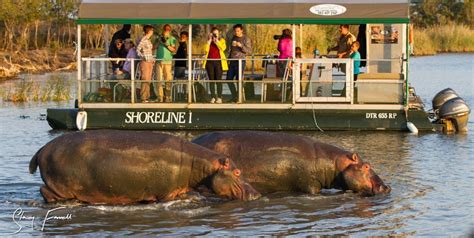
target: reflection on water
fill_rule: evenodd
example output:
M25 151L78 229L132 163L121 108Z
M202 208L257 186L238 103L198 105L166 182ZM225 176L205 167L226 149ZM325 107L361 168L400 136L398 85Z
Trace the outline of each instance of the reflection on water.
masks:
M56 215L72 213L72 220L64 221L51 220L46 222L44 235L168 235L172 236L193 235L285 235L402 235L467 235L474 227L472 195L474 172L472 158L474 142L471 135L446 135L434 133L425 133L418 136L394 132L297 132L303 135L357 152L366 161L370 162L382 179L393 188L390 195L365 198L349 193L342 193L336 190L326 190L315 196L292 194L273 194L252 202L227 202L213 198L206 198L194 193L183 200L160 204L125 206L91 206L76 204L43 204L39 189L42 183L39 173L31 176L28 172L28 163L33 154L48 141L66 132L62 131L51 131L44 118L45 109L49 107L72 107L72 101L59 104L55 103L39 104L18 104L0 103L0 174L0 235L8 235L19 228L12 220L13 211L21 207L25 215L37 217L33 230L30 222L25 220L19 222L23 229L21 234L39 235L43 219L47 211L59 206L67 206ZM441 89L449 86L456 90L472 107L474 103L472 84L474 54L453 54L430 57L415 58L410 66L412 83L430 108L431 97ZM174 132L174 134L189 140L203 131ZM469 123L470 132L474 132L474 122L472 116Z

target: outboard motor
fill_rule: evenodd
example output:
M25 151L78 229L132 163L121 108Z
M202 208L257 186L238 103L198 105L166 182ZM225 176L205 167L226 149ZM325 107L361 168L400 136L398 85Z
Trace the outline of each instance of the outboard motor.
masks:
M435 122L444 124L444 132L457 132L466 133L468 130L468 125L467 127L470 111L470 109L466 102L451 88L448 88L443 90L436 94L432 101L433 107L433 111L435 115L436 120Z
M458 132L465 133L468 131L468 127L467 127L470 111L469 107L462 98L458 97L445 102L439 109L439 118L444 119L448 119L452 121L454 125L455 130Z
M432 101L432 106L433 110L436 115L438 114L438 109L446 102L452 99L459 97L459 96L454 90L450 88L447 88L437 93L434 97Z

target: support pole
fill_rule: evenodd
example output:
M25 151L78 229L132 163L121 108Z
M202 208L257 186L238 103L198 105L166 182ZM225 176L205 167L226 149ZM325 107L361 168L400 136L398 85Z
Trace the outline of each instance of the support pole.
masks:
M187 54L188 72L188 82L187 86L188 90L188 104L191 104L192 102L192 79L193 74L192 57L192 36L193 38L192 31L192 24L189 24L188 29L189 36L187 46Z
M104 43L105 55L108 55L109 49L109 25L107 24L105 24L104 29Z
M242 94L242 86L243 74L244 74L242 66L243 66L242 63L243 63L241 58L239 58L238 63L238 71L239 69L238 78L238 102L241 103L242 103L243 99Z
M293 52L292 60L293 62L292 79L291 84L292 82L292 104L295 104L296 94L295 96L296 88L297 87L299 87L299 85L296 85L296 77L299 77L299 75L296 75L296 72L295 67L299 67L299 64L295 64L296 54L296 49L295 51L296 45L296 26L294 23L292 26L292 38L293 48L292 52Z
M300 24L299 27L299 39L300 37L299 43L300 43L299 45L302 50L303 50L303 44L304 46L303 41L303 24Z
M293 41L292 39L293 46L292 44L293 49L292 51L293 53L292 58L295 59L296 54L295 50L296 46L296 27L294 23L292 26L292 37Z
M251 65L251 70L253 76L255 73L255 55L254 50L252 50ZM254 38L252 39L257 39L257 26L256 24L252 25L254 26ZM255 50L255 43L253 47ZM255 42L256 44L256 41Z
M131 103L134 104L135 102L135 93L136 95L135 86L135 60L133 57L131 60Z
M78 107L80 108L82 103L81 80L82 74L82 70L81 51L81 26L79 23L77 26L77 46L76 44L77 50L76 52L77 56L77 60L76 58L77 64L77 89L77 93Z

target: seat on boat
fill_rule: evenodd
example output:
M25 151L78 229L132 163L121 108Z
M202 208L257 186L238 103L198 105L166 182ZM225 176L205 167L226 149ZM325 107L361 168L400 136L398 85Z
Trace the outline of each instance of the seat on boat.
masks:
M270 73L268 65L265 68L265 72L264 76L262 80L261 95L261 101L262 103L266 101L267 101L267 96L268 98L270 93L274 95L276 91L277 92L281 94L281 102L285 102L287 97L288 84L291 84L291 81L289 81L291 74L290 61L287 61L285 68L284 73L282 77L278 77L278 75ZM275 86L279 86L277 85L281 85L280 90L275 90ZM268 84L269 84L273 87L268 88ZM280 83L280 81L283 82L287 82L285 83ZM269 76L274 76L272 77L267 77Z

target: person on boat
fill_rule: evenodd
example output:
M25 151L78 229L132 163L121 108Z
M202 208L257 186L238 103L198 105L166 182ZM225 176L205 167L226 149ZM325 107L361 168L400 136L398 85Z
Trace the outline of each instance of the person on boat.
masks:
M121 39L123 41L127 40L125 39L130 39L131 37L130 30L131 32L131 25L129 24L124 24L120 30L114 33L111 40L109 49L111 49L117 39Z
M409 24L409 28L408 37L409 43L408 48L409 46L409 51L410 55L414 55L414 31L413 24Z
M116 39L115 42L115 44L110 48L108 56L111 58L125 58L127 54L127 53L123 44L123 40L121 39ZM122 69L124 61L122 60L113 60L111 61L112 67L112 71L114 72Z
M351 33L349 31L349 25L345 24L344 25L340 25L339 30L341 35L340 36L336 46L328 48L328 55L330 51L337 51L337 57L340 58L349 58L350 56L351 47L353 42L356 41L356 37Z
M167 82L166 83L165 88L166 91L165 102L171 102L171 91L172 83L171 85L172 75L172 62L173 56L176 52L176 46L177 40L172 36L171 31L171 26L168 24L164 25L162 34L158 36L157 43L157 53L156 51L157 64L155 68L155 75L158 82L154 88L156 94L159 102L163 102L164 95L163 94L163 81Z
M153 27L150 25L145 25L143 28L144 34L139 43L137 47L137 53L141 60L140 64L141 78L142 81L140 95L142 102L149 102L150 94L150 83L152 79L152 74L153 66L155 62L153 55L153 45L150 39L153 35Z
M229 64L229 69L227 73L226 79L229 80L239 79L239 75L245 71L245 67L246 63L245 59L247 55L251 53L252 49L252 45L251 41L244 33L242 24L237 24L233 26L234 35L231 41L231 46L228 59L232 59ZM229 81L228 86L232 96L231 102L238 102L238 94L234 83ZM234 59L242 59L242 70L243 71L239 72L239 61Z
M289 61L293 56L293 46L292 33L290 29L284 29L281 35L277 37L279 41L278 42L277 50L280 52L278 64L278 76L283 77L284 75L285 70Z
M130 60L124 62L122 69L118 70L114 72L114 75L117 80L127 79L131 79L131 65L132 61ZM126 55L126 59L136 59L137 57L137 53L136 51L134 42L130 39L126 39L124 42L124 47L127 54Z
M132 61L130 60L126 60L123 65L123 69L115 71L114 74L113 79L116 80L130 80L131 78L131 73ZM126 39L124 42L126 52L127 50L127 54L126 58L129 59L136 59L137 55L134 42L130 39ZM124 87L121 83L117 86L115 86L117 82L112 82L111 85L111 89L116 91L116 101L121 102L125 98L126 92Z
M361 57L359 52L358 51L359 47L360 49L360 43L357 41L356 41L352 43L351 48L350 59L351 57L354 61L354 70L353 68L354 74L354 81L357 81L358 75L360 72Z
M300 66L300 71L301 89L301 96L306 96L306 92L308 87L308 78L306 72L307 68L307 64L305 63L301 63ZM301 47L296 47L295 50L295 55L296 59L302 59L303 57L302 51Z
M220 37L220 32L215 26L211 31L211 32L208 36L208 41L204 48L205 54L205 59L206 59L203 63L203 68L205 68L207 72L209 80L222 80L223 71L227 71L228 67L224 51L226 50L226 44L225 39ZM222 103L222 83L215 83L211 82L210 85L211 98L210 103ZM217 87L217 95L216 92L216 85Z
M176 53L173 57L175 59L174 72L174 79L184 79L185 77L185 73L187 66L187 51L189 34L187 31L183 31L180 33L179 44Z
M112 58L123 58L119 56L121 56L125 57L126 53L123 45L122 43L120 47L117 47L117 41L119 38L123 44L124 39L128 39L132 36L130 35L131 25L129 24L124 24L120 30L114 33L110 42L109 47L108 56ZM117 68L121 68L122 65L123 67L123 61L118 61L120 62L113 61L112 64L112 69L114 72Z

